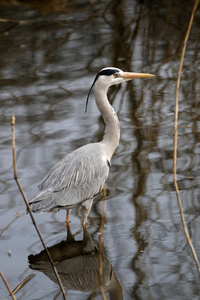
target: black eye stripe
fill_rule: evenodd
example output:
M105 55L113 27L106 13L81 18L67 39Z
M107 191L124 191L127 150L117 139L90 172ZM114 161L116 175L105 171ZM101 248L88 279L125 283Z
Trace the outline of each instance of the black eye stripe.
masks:
M106 70L102 70L98 73L97 77L98 76L104 75L109 76L119 72L119 70L117 69L104 69Z
M107 68L109 69L104 69L99 72L96 76L92 85L90 89L87 97L86 102L85 112L87 111L87 107L90 94L95 83L99 77L100 76L104 76L102 75L109 76L110 76L116 73L119 73L120 71L119 69L111 68Z
M106 76L110 76L116 73L119 73L119 70L117 69L111 68L113 69L109 69L101 70L96 76L93 84L94 86L94 84L97 80L99 77L100 76L105 75Z

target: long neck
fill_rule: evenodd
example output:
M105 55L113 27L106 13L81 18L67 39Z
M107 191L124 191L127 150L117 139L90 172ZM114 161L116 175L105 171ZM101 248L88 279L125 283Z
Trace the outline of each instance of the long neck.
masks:
M110 160L112 156L116 149L119 142L120 136L119 120L113 108L110 104L107 97L107 87L101 86L97 82L95 85L94 89L96 102L97 106L103 117L106 126L105 131L105 133L103 139L101 143L104 147L105 154L107 155Z

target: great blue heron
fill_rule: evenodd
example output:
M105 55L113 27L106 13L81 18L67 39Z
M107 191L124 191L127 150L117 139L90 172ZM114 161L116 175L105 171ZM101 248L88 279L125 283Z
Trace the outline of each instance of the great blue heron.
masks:
M66 222L69 223L70 210L80 204L82 208L83 226L86 226L86 221L92 205L93 199L103 188L109 173L111 159L119 142L120 132L118 117L113 108L110 104L107 97L107 91L109 87L135 78L142 78L154 76L150 74L140 73L124 72L117 68L109 67L101 70L96 76L89 92L86 103L86 110L90 93L93 87L97 106L103 117L105 124L105 132L102 141L96 143L92 143L82 146L66 156L53 167L47 174L39 186L39 191L36 195L30 202L31 210L34 212L55 211L66 208L67 212Z

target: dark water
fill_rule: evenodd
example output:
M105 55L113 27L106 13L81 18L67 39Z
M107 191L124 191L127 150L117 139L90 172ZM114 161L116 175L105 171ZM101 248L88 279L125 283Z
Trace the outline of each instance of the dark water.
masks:
M200 292L198 271L185 239L173 183L173 131L176 81L183 41L194 1L126 1L78 1L67 4L63 1L49 1L47 5L34 1L35 5L0 5L0 103L1 107L0 130L0 229L3 230L15 217L16 213L23 214L0 235L0 267L12 289L31 274L37 275L16 294L17 299L62 299L58 286L49 275L30 269L28 263L28 256L38 254L43 249L29 216L25 214L25 205L13 178L10 120L13 112L16 117L16 141L18 177L28 199L32 197L37 190L37 185L49 169L66 154L87 143L101 140L104 129L103 122L97 109L93 94L90 100L87 114L84 114L86 97L95 75L103 67L114 66L127 71L148 72L156 75L155 78L137 80L109 89L109 98L119 116L121 129L121 139L112 161L112 166L107 184L108 192L106 203L105 222L103 240L106 266L111 268L117 279L118 285L114 300L123 286L125 299L199 299ZM199 37L200 21L199 8L196 14L188 43L183 68L179 96L179 121L177 177L187 225L199 259L200 233L199 203L200 183L200 79L199 75L200 57L200 42ZM65 212L47 213L34 216L47 246L55 246L66 239ZM90 243L99 240L103 198L99 197L93 205L87 225ZM77 241L81 241L83 236L80 215L74 210L71 216L71 231ZM91 299L92 291L84 291L73 286L68 284L67 299ZM0 283L0 299L5 299L8 294L5 284ZM102 299L101 295L97 293L95 299ZM112 294L108 288L107 299ZM94 267L96 262L90 262Z

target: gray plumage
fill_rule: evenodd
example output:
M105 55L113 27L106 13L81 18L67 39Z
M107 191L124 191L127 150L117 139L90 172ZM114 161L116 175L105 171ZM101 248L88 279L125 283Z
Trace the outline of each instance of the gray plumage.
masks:
M76 206L76 204L80 203L85 200L91 199L103 189L103 186L108 176L109 170L109 163L107 159L104 155L104 153L100 143L96 143L92 144L88 144L74 151L65 157L50 170L39 186L39 193L31 200L32 210L40 212L45 211L57 210L61 208L72 208ZM48 198L48 202L44 200Z
M103 117L106 126L104 136L102 142L88 144L74 151L65 157L50 170L39 186L39 191L34 198L30 201L30 205L33 212L55 211L61 209L67 209L67 218L66 222L69 222L69 211L77 205L82 205L83 225L86 225L86 220L91 208L93 202L93 198L103 189L106 180L108 176L111 158L119 142L120 132L118 119L114 110L107 99L107 90L112 85L136 78L150 77L150 74L136 73L126 73L116 68L104 68L96 76L88 95L86 103L86 110L91 89L94 88L95 97L97 106Z

